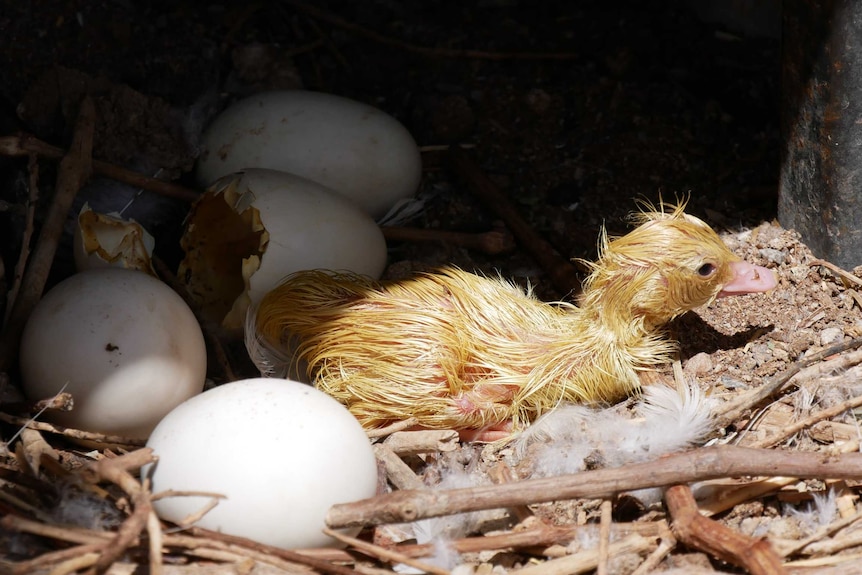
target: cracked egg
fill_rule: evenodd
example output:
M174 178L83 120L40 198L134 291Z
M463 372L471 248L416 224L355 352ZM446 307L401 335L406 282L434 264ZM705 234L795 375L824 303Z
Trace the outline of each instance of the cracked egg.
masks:
M379 279L386 265L386 245L382 232L373 219L354 204L331 189L296 175L265 169L248 169L217 180L192 207L181 242L186 255L179 267L178 276L207 318L229 329L241 329L249 305L256 303L285 277L296 271L312 269L347 270Z
M124 219L117 213L103 214L94 211L85 203L78 216L74 234L74 256L77 270L82 271L87 269L111 266L142 271L156 277L152 264L152 255L155 244L154 238L137 221Z

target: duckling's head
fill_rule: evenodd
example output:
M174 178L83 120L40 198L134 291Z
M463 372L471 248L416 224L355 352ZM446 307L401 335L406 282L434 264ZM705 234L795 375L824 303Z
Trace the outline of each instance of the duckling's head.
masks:
M625 321L641 319L646 326L658 326L685 312L701 306L723 296L768 291L778 284L773 270L743 262L728 249L716 233L702 220L684 213L684 203L676 205L661 205L660 210L644 211L635 216L638 227L625 236L609 241L606 235L602 234L599 259L592 266L592 272L586 282L582 303L585 309L594 307L609 318Z

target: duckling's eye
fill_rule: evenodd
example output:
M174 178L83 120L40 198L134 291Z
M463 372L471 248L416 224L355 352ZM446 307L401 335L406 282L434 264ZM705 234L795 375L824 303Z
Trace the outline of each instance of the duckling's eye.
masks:
M697 273L702 277L708 277L712 275L716 270L716 266L711 263L704 263L697 269Z

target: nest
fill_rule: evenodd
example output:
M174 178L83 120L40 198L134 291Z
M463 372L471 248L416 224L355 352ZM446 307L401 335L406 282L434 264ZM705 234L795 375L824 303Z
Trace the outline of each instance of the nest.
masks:
M409 422L373 434L383 488L377 498L334 506L328 517L331 527L364 526L357 538L342 537L345 549L283 550L192 526L180 527L159 521L152 511L153 494L137 472L153 455L138 442L49 425L37 417L42 409L63 409L65 396L34 404L8 399L16 383L7 372L17 350L17 337L43 286L27 282L11 285L14 300L0 337L3 432L7 440L0 455L0 573L158 573L175 574L388 573L409 568L430 573L659 573L676 569L678 573L856 573L862 544L858 495L862 469L856 411L862 403L859 277L815 258L794 234L769 223L723 237L741 258L775 268L781 284L774 292L721 301L677 320L672 326L681 344L680 363L655 377L672 385L695 386L712 398L709 434L693 446L670 453L646 452L626 461L610 457L618 445L595 445L576 461L580 471L540 477L534 449L519 453L512 444L484 446L460 441L456 431L408 432ZM3 154L63 159L50 213L41 228L59 230L73 197L91 170L189 200L195 192L142 177L90 158L93 123L84 112L70 154L28 137L2 138ZM528 226L481 171L462 153L452 163L487 208L493 210L564 295L579 275ZM490 235L443 235L446 241L489 251L512 247L511 238L497 229ZM218 334L209 334L216 361L210 369L218 380L231 380L244 370L220 344ZM29 255L19 257L32 270L49 269L56 241L47 237ZM436 263L403 260L390 266L389 274ZM635 420L634 401L614 407L621 421ZM32 201L23 244L36 234ZM33 160L29 187L35 201L39 166ZM164 280L172 279L165 266L157 266Z
M191 526L180 530L159 521L151 508L154 495L135 473L153 454L126 439L57 428L8 407L0 416L5 423L20 427L3 455L4 566L11 573L121 572L136 565L153 572L186 572L193 565L206 565L206 572L306 572L341 573L406 565L430 573L449 573L451 565L440 566L440 544L454 553L456 569L481 572L496 569L511 573L590 571L648 573L673 564L692 569L691 551L700 551L703 565L740 567L755 573L775 573L853 561L861 544L855 479L862 477L862 457L852 411L862 403L854 374L862 357L854 319L860 299L854 289L862 280L827 263L814 259L792 234L768 224L725 240L747 259L770 258L782 278L779 290L736 302L720 301L697 317L730 332L711 355L692 354L676 372L677 384L701 386L719 399L711 415L711 444L668 455L657 453L609 467L607 454L617 447L598 444L593 455L583 458L583 472L533 478L529 456L520 456L515 465L511 446L461 444L455 431L411 432L390 428L373 434L387 492L373 499L334 506L327 517L330 527L364 526L359 539L332 533L348 546L345 550L286 551ZM55 208L85 180L89 157L79 146L64 157L55 197ZM449 516L461 517L459 529L438 529L435 536L449 536L443 543L416 543L417 531L400 542L396 525ZM4 350L8 353L31 286L25 280L4 332ZM445 489L444 469L460 466L462 473L482 480L454 489ZM817 302L815 314L787 304L788 285ZM722 346L740 329L772 323L771 332L751 330L744 345ZM69 525L70 517L59 512L72 506L85 509L90 525ZM640 501L635 494L647 488L662 488L660 502ZM85 103L76 134L86 142L88 107ZM62 442L64 436L98 446L89 452ZM47 404L27 406L25 410L60 408L62 394ZM817 511L789 513L807 499ZM683 350L710 344L683 337ZM472 514L490 510L504 510L481 522ZM815 345L800 346L799 333L815 336ZM27 140L6 139L7 146L27 147ZM691 486L708 495L696 501Z

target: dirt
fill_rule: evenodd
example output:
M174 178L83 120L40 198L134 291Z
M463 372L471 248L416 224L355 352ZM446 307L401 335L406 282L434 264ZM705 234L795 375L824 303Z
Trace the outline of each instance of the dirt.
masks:
M689 211L715 226L735 254L776 271L780 285L770 293L722 299L674 321L670 331L680 343L681 366L690 383L719 400L731 400L824 348L862 336L858 276L823 266L793 232L777 224L779 45L774 17L754 32L703 18L685 1L646 5L638 2L527 3L518 1L318 3L316 12L298 3L136 3L50 0L36 3L4 3L0 18L0 126L6 134L22 129L60 147L68 144L76 98L86 85L98 93L97 157L193 186L190 170L203 127L231 101L260 90L299 87L344 95L379 107L402 121L424 150L423 209L410 227L483 233L501 222L447 169L442 148L459 143L518 208L520 215L566 259L593 259L602 225L613 235L624 233L637 200L687 199ZM388 278L448 263L529 282L545 300L573 297L552 286L546 271L523 249L493 256L438 242L391 244ZM777 434L792 421L860 394L855 380L823 373L821 378L801 383L777 402L716 432L717 441L749 445ZM0 244L7 288L21 247L27 192L24 163L0 158ZM753 536L780 531L779 521L790 521L774 492L761 503L742 505L720 517L727 525ZM807 430L781 441L780 446L803 450L823 449L857 422L851 409L819 435ZM537 506L533 511L553 524L594 523L600 514L598 502ZM680 548L655 569L732 567ZM185 208L172 204L149 214L169 239L180 233ZM42 160L40 219L50 199L53 162ZM528 555L471 556L480 565L520 565ZM506 454L466 446L464 458L477 457L488 465ZM171 264L178 259L174 239L162 240L157 251ZM633 514L642 523L665 515L647 506ZM795 493L825 489L821 482L795 485ZM629 573L640 563L621 561L612 572ZM53 282L69 270L58 263ZM752 25L745 12L735 22Z

